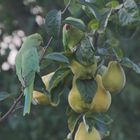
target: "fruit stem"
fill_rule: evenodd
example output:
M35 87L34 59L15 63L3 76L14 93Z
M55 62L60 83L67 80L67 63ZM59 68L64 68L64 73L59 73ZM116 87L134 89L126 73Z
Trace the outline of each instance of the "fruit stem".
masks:
M101 61L97 68L95 72L94 77L96 77L96 76L98 72L98 71L104 63L104 60L101 60Z
M82 120L84 114L81 114L75 123L74 129L73 130L71 134L72 134L72 140L74 140L75 135L79 126L79 124Z

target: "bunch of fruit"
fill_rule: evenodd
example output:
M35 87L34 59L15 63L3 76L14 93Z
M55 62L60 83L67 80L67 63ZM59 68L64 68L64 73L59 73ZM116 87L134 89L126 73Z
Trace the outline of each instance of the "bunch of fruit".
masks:
M124 71L120 64L116 61L110 61L108 67L103 69L105 70L101 73L99 68L99 72L100 74L96 73L98 74L94 77L90 77L95 79L97 83L97 88L95 96L93 98L91 103L86 103L82 98L80 92L77 87L76 83L76 79L80 78L78 74L78 78L77 75L78 72L81 71L80 67L83 67L81 64L77 63L78 64L71 67L74 74L73 82L71 91L70 92L68 98L69 103L72 109L76 112L81 113L87 111L87 110L97 112L104 112L108 110L110 106L111 102L111 93L117 93L121 91L124 88L126 80ZM86 70L84 71L85 73L90 70L85 68ZM95 73L95 69L91 72ZM77 67L77 69L75 68L72 67ZM80 65L82 66L79 67L79 64ZM85 80L87 79L83 79L81 80ZM92 73L91 74L92 76Z
M73 79L72 83L72 87L68 96L68 101L70 106L74 111L78 113L95 112L101 113L102 112L106 112L109 108L111 104L111 94L120 92L124 87L126 82L126 79L124 71L122 67L117 60L115 61L110 61L107 67L103 65L99 67L95 56L96 52L93 45L93 40L83 32L79 31L79 29L77 30L76 26L75 26L67 24L63 27L63 36L66 36L65 37L63 41L66 49L67 52L67 50L71 51L74 55L74 57L71 61L71 65L70 66L74 76ZM88 132L86 128L86 124L83 122L81 122L77 130L75 135L74 140L100 140L101 138L98 131L95 127L93 127L92 131ZM88 80L88 84L85 88L87 92L87 93L81 90L83 88L78 86L78 82L79 80L83 83ZM75 38L75 43L73 39L74 35L74 32L79 33L77 40L76 37ZM74 19L69 17L66 20L72 19ZM84 24L82 21L76 21ZM96 89L95 91L95 84L92 82L96 83ZM93 93L92 95L91 91L88 90L93 90ZM91 86L92 85L94 86L92 89ZM91 94L91 96L87 94Z
M91 103L87 103L82 97L78 88L76 84L76 80L80 78L82 75L79 75L79 71L83 70L83 74L87 74L85 73L91 74L91 78L93 78L94 80L94 75L96 70L95 68L96 64L95 64L90 68L93 68L93 71L88 69L79 63L75 61L72 61L71 66L70 66L73 73L74 74L72 83L72 87L69 93L68 97L68 101L70 106L74 111L78 113L93 112L106 112L109 108L111 104L111 94L113 93L117 93L119 92L124 88L126 80L124 71L120 64L116 61L110 61L108 65L108 67L102 66L98 71L98 72L95 77L95 80L97 83L97 89L95 94L92 99ZM92 131L89 133L84 123L82 121L79 125L79 126L75 135L75 139L73 140L100 140L101 138L100 134L99 134L98 130L94 127ZM33 98L32 102L37 105L38 104L47 105L51 104L50 97L38 91L34 91L33 94ZM46 89L48 89L49 83L50 80L54 73L54 72L51 73L42 77L43 82L45 83ZM83 79L83 76L81 80L86 80L88 79ZM88 72L90 71L91 73Z
M97 73L95 77L95 81L97 82L97 89L95 94L93 97L91 102L89 103L86 102L82 97L78 88L76 84L76 79L79 78L76 74L80 69L81 65L79 68L79 62L78 65L74 65L74 67L77 67L77 71L74 71L73 68L73 64L72 67L71 67L74 74L73 82L72 84L72 88L69 94L68 99L69 104L74 111L78 113L93 112L99 112L97 113L105 112L108 110L111 104L111 94L116 93L118 93L124 88L126 80L125 74L123 69L121 65L116 61L110 61L108 65L108 67L102 66ZM101 138L97 129L96 128L92 128L94 129L89 133L88 132L85 128L85 126L83 122L81 122L75 136L75 140L100 140ZM83 79L81 80L85 80L87 79ZM88 68L87 71L89 71Z
M69 66L73 74L72 86L68 95L68 101L69 105L73 111L77 113L96 112L100 113L105 112L108 110L111 104L111 94L116 93L118 93L124 88L126 81L125 73L121 65L117 60L111 61L109 63L107 67L105 65L99 66L98 62L96 58L95 51L90 37L86 36L86 33L75 26L69 24L65 24L63 28L63 41L65 52L70 53L73 55L70 59L70 64ZM101 140L101 137L98 130L94 127L93 128L89 133L87 129L86 128L86 124L82 121L81 121L75 134L74 139L75 140ZM43 94L43 93L37 91L33 91L33 98L32 102L35 104L51 104L51 102L49 96ZM54 73L54 72L42 77L42 79L46 86L47 90L49 86L49 82ZM82 83L87 83L89 84L85 86L84 92L84 96L81 89L84 87L78 87L78 83L79 79ZM75 19L70 17L65 20L71 20L78 21L76 22L84 25L84 22L79 19ZM93 86L91 85L95 86L93 88L89 88ZM89 94L89 91L91 95L87 95ZM89 82L84 82L87 81Z

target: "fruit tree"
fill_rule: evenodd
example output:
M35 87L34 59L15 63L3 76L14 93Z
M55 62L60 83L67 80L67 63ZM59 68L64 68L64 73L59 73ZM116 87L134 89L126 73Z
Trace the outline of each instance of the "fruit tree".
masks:
M67 115L67 120L69 132L65 140L101 140L110 134L110 127L112 124L112 120L108 112L113 102L113 98L117 98L117 95L122 93L123 90L127 84L127 76L125 71L128 69L133 71L138 74L140 74L140 66L127 56L121 47L121 43L118 40L120 34L116 31L115 27L122 29L123 28L131 26L135 29L140 24L140 13L137 1L131 0L84 0L64 0L65 8L63 9L51 9L44 18L44 24L43 28L49 37L47 44L40 33L37 32L29 35L25 38L16 56L15 63L16 74L19 80L20 86L20 95L11 107L9 111L0 118L1 123L14 109L20 100L24 99L23 108L23 116L29 115L32 110L32 105L37 105L50 106L57 108L61 102L63 96L66 101L67 110L65 110ZM61 49L57 51L48 52L54 40L59 40L61 43ZM49 67L48 63L53 63L57 67L49 72L41 74L43 70ZM69 16L64 16L67 11Z

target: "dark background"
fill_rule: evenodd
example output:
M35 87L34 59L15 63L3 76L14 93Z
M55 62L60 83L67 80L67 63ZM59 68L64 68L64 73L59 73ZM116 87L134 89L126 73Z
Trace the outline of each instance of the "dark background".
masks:
M35 32L39 32L44 38L46 44L49 38L47 35L42 22L48 11L54 8L60 9L64 9L63 0L0 0L0 92L7 92L16 95L8 99L0 102L0 113L6 112L13 102L16 96L19 92L19 83L17 78L15 74L14 59L16 53L21 43L21 39L25 36ZM23 100L19 105L19 108L14 111L8 118L6 121L0 124L0 140L63 140L66 136L68 132L67 126L67 122L65 112L66 101L62 99L62 101L58 108L54 108L47 106L33 106L32 109L31 114L25 117L22 116L22 104ZM127 83L124 89L121 94L115 95L113 97L112 105L109 111L110 115L114 121L111 126L111 135L105 139L108 140L140 140L140 75L136 74L132 71L128 69L125 69L127 78ZM125 54L127 56L137 63L140 63L140 26L135 28L131 27L118 27L117 31L119 35L118 39ZM61 36L60 34L59 40L55 40L50 47L50 51L55 50L61 51L62 47ZM46 73L54 69L54 66L50 67L46 71L41 74ZM66 12L63 18L67 17L70 12ZM114 33L117 36L116 30Z

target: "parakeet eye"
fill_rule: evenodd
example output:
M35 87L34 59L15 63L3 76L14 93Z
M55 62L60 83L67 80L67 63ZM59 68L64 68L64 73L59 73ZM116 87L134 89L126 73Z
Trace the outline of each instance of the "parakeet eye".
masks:
M66 29L67 30L68 30L72 27L68 24L65 25Z

